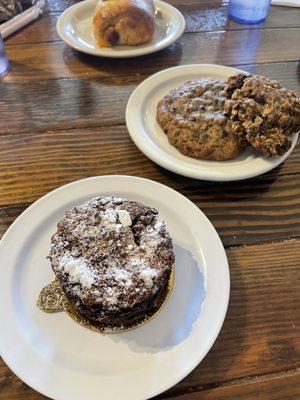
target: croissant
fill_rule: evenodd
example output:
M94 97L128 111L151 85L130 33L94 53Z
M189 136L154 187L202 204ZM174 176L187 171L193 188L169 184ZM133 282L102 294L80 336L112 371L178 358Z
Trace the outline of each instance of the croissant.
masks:
M108 47L116 45L138 45L148 42L153 38L155 27L155 18L153 0L100 0L96 7L93 18L93 29L94 35L99 46Z

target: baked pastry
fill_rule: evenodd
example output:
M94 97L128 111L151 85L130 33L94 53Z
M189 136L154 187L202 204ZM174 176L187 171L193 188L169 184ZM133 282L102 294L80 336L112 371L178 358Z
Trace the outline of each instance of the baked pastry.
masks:
M224 110L225 94L226 82L211 78L204 78L197 80L191 81L172 91L159 101L157 108L157 122L167 135L169 142L185 155L195 158L220 161L232 159L238 156L243 152L245 145L243 137L235 135L232 129L232 124Z
M57 231L52 238L51 247L49 256L53 270L68 300L83 317L95 325L104 328L126 328L131 327L149 318L160 308L167 296L170 277L174 261L172 241L164 223L157 211L138 202L112 197L98 197L68 211L57 225Z
M155 16L153 2L152 0L99 0L94 13L93 22L93 29L94 35L99 46L110 47L116 45L137 45L149 42L153 38L155 27Z
M296 94L290 90L284 88L277 82L262 76L241 74L241 73L228 78L228 85L226 89L228 99L225 103L225 110L228 114L232 123L233 130L238 137L243 137L256 149L268 156L279 156L284 154L291 147L292 135L300 129L300 99L296 97Z

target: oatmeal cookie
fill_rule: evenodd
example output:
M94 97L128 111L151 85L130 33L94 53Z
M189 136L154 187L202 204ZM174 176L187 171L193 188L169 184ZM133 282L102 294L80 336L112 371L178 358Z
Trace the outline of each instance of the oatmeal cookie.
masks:
M224 110L225 94L226 82L211 78L204 78L198 80L190 81L178 88L173 90L168 94L158 103L157 110L157 122L167 135L169 142L185 155L196 158L219 161L232 159L238 156L243 152L245 145L244 137L235 135L232 128L232 124Z
M225 110L228 114L233 124L232 127L238 137L243 137L256 149L268 156L278 156L282 155L291 147L292 135L300 129L300 99L296 97L295 93L290 90L284 88L277 82L262 76L241 74L238 74L229 78L226 90L228 99L225 103Z

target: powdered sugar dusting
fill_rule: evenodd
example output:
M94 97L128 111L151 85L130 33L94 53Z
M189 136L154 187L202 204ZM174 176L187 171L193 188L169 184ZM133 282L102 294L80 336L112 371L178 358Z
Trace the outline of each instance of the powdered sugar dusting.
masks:
M164 228L165 225L163 220L159 217L156 220L156 222L154 226L154 230L160 231L159 230L163 228Z
M117 210L117 212L119 219L120 223L124 226L122 227L128 227L132 225L132 221L129 213L125 210Z
M144 268L140 273L141 276L145 283L148 287L152 287L153 285L153 278L157 277L158 276L158 272L152 268L150 267L146 267L148 268Z
M101 225L105 228L107 229L116 228L116 222L117 220L116 213L115 211L111 209L108 209L104 211L106 212L101 213Z
M118 302L118 293L111 287L105 287L104 292L105 290L104 297L106 302L111 306L113 306L117 304Z
M71 254L67 254L60 258L59 266L64 272L68 274L70 282L74 284L79 284L85 289L90 289L95 282L95 278L92 272L88 267L86 263L83 258L74 258Z
M84 312L96 319L107 318L106 311L112 312L132 308L134 314L136 310L135 305L153 298L166 284L174 259L171 240L163 221L159 216L156 210L145 206L140 203L112 197L98 197L68 211L63 219L58 223L58 232L53 236L50 257L53 269L67 295L76 302L77 306L84 305Z
M119 285L123 285L127 287L131 286L133 284L132 275L132 271L115 267L112 267L108 269L107 274L113 280L119 284Z

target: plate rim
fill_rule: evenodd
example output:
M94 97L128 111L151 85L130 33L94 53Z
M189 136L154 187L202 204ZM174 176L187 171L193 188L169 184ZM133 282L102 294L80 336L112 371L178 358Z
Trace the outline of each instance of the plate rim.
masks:
M155 390L144 398L149 399L165 391L174 386L188 375L192 371L196 368L199 363L204 359L216 340L221 330L227 313L230 294L230 273L227 256L221 239L218 233L208 218L193 202L176 190L168 186L150 179L131 175L124 175L119 174L115 175L102 175L89 177L70 182L60 186L42 196L21 213L5 232L0 242L0 256L8 236L17 224L21 222L23 216L29 213L39 204L53 196L57 192L64 190L68 190L69 187L75 186L84 181L88 181L106 179L129 179L133 180L146 181L157 186L175 193L187 203L196 211L201 215L205 223L208 223L215 237L216 243L218 250L222 252L222 267L224 274L224 298L220 305L222 318L219 318L218 323L215 327L214 335L210 335L208 343L204 351L200 352L195 362L191 364L185 370L172 384L168 383L160 386L158 390ZM34 379L28 379L23 377L22 371L15 370L12 359L7 354L3 355L3 346L0 353L0 354L7 366L12 370L15 375L29 386L38 392L44 395L57 400L66 400L66 395L54 397L41 387L41 384L34 383ZM101 188L98 192L101 193ZM1 335L0 340L1 343Z
M275 168L287 159L293 150L297 143L299 132L294 133L292 145L290 149L282 156L272 160L257 172L250 169L248 173L236 173L233 175L227 175L221 172L215 171L213 167L209 175L200 165L198 170L194 165L192 171L171 155L168 154L168 157L164 158L156 154L154 147L158 148L165 154L167 154L163 148L157 144L151 145L147 144L151 140L141 130L136 128L136 116L140 117L140 110L134 110L135 114L135 119L133 116L134 103L141 92L147 93L145 89L150 82L155 83L155 80L164 74L177 70L184 71L190 69L212 68L215 70L227 70L231 73L238 72L249 73L233 66L229 66L218 64L203 63L199 64L191 64L181 65L164 69L153 74L140 83L132 92L127 102L125 116L127 129L131 138L140 151L144 154L151 160L162 167L177 174L188 177L201 180L223 182L238 181L252 178L263 174ZM139 100L140 108L144 103ZM186 156L187 160L191 158ZM208 162L205 160L198 160L201 161ZM262 155L259 159L262 159Z
M184 32L186 27L186 23L185 19L183 15L177 8L170 4L162 0L153 0L155 6L162 6L176 14L180 25L178 30L172 39L166 40L166 42L160 45L155 48L152 44L147 47L141 48L138 46L132 46L133 48L129 50L134 54L123 54L119 50L111 54L106 54L105 50L97 49L91 49L87 47L80 47L75 43L70 40L64 32L63 27L63 21L72 10L82 6L82 3L92 3L96 0L83 0L69 7L62 12L58 19L56 23L56 29L57 33L61 40L69 46L78 51L87 54L98 57L111 58L132 58L139 57L157 52L162 50L169 46L175 42L182 36Z

